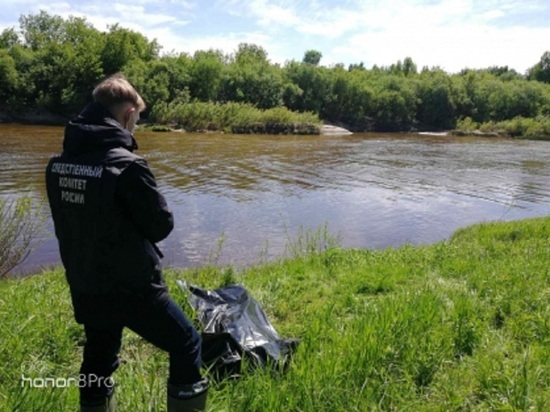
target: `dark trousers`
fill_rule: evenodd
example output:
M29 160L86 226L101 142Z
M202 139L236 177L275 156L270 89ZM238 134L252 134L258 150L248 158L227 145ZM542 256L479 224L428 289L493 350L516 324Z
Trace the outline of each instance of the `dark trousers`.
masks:
M92 303L85 300L88 298L94 301L93 305L97 308L97 316L84 324L86 339L80 375L81 382L80 391L81 402L91 404L99 402L112 393L113 387L112 374L119 366L118 354L121 348L122 328L127 327L151 343L169 354L170 361L168 381L173 384L190 384L201 380L200 370L201 356L201 337L178 305L165 293L147 298L129 293L122 293L99 300L95 297L84 297L80 300L85 306Z

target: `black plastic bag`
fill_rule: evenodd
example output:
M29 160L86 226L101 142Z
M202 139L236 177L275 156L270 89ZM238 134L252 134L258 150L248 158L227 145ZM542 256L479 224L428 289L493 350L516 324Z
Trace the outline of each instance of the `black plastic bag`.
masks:
M242 373L242 360L246 360L248 365L264 367L269 365L284 369L300 341L296 339L282 339L267 318L258 302L252 298L244 287L236 285L229 286L211 291L200 288L182 281L177 281L180 288L185 292L190 292L188 300L192 308L196 311L199 324L202 330L202 353L203 363L217 377L238 376Z

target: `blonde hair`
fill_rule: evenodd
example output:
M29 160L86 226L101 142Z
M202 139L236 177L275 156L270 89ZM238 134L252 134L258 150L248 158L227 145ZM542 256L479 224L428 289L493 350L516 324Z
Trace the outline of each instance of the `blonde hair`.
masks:
M93 99L107 107L112 113L118 111L128 102L140 112L146 108L144 101L134 88L128 81L123 74L119 73L107 78L96 86L92 93Z

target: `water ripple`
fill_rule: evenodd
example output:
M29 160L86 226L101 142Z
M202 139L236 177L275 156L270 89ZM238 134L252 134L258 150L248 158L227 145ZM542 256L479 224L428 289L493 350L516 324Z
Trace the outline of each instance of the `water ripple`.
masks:
M223 250L217 256L221 263L249 264L263 257L281 256L289 236L295 235L299 227L316 228L328 223L331 231L342 236L344 246L376 248L411 243L428 243L445 238L458 228L474 222L506 218L513 219L550 214L550 143L494 139L435 137L412 135L354 135L345 137L201 135L173 133L149 134L141 132L137 134L141 154L147 159L175 215L176 229L162 244L169 265L192 266L207 263L223 236ZM0 198L26 192L40 198L44 193L44 169L49 157L61 148L62 128L44 129L30 126L13 128L0 124ZM51 226L50 237L28 260L30 264L58 262Z

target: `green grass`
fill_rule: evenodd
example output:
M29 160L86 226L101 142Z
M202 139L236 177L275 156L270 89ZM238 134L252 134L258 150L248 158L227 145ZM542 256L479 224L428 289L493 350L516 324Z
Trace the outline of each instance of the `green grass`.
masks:
M450 240L432 245L381 250L344 250L334 246L323 231L302 234L291 246L286 259L245 269L207 267L166 274L173 295L191 316L185 297L176 286L175 279L184 279L209 289L233 282L245 285L260 303L281 336L303 339L287 373L256 372L239 380L216 384L210 393L210 411L550 411L550 217L506 223L481 224L458 231ZM54 411L77 410L77 388L30 388L21 386L21 375L73 377L78 371L83 339L82 328L73 322L68 292L60 269L25 279L0 281L0 411ZM118 384L117 400L120 411L164 411L167 357L130 332L125 332L121 356L123 363L114 377Z
M512 119L496 122L477 123L468 117L462 120L458 121L455 132L466 134L474 134L479 132L490 135L510 137L523 139L540 140L550 140L550 116L539 115L535 118L516 117Z
M226 103L202 102L176 103L158 106L152 114L153 119L157 122L164 124L173 124L190 132L201 131L211 131L243 134L319 134L322 123L317 115L308 112L304 113L293 112L284 107L279 107L263 110L257 108L251 104L230 102Z

